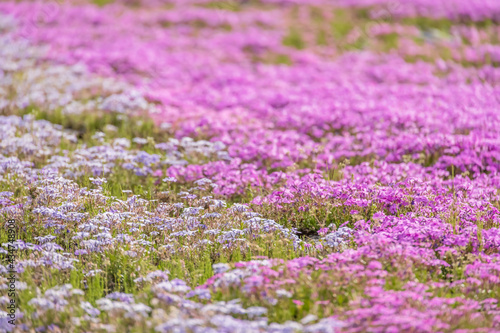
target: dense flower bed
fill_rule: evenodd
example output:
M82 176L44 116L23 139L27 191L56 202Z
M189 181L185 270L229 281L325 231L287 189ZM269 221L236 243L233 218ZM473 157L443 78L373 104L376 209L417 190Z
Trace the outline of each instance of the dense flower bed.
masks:
M270 0L250 1L174 0L58 1L0 1L0 211L4 220L15 220L16 240L10 243L7 233L0 233L0 332L145 332L500 332L500 85L500 3L496 1L418 0L399 2L384 0ZM16 303L16 326L12 326L8 305ZM9 249L15 249L14 273L9 271ZM11 274L15 274L15 297L9 293Z

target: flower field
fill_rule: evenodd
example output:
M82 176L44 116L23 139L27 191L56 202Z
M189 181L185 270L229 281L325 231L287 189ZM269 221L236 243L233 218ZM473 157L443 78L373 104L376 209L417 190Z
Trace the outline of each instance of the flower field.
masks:
M500 332L500 11L500 0L75 0L7 1L0 2L0 332L172 332L201 333L264 332L281 333L386 332Z

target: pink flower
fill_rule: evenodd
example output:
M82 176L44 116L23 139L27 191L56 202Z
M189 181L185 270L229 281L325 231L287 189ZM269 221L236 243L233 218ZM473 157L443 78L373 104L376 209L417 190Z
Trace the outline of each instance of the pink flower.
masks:
M382 264L380 262L376 261L371 261L367 266L368 269L374 270L378 270L382 269Z
M322 236L326 235L328 233L329 229L327 228L321 228L318 232L319 235Z

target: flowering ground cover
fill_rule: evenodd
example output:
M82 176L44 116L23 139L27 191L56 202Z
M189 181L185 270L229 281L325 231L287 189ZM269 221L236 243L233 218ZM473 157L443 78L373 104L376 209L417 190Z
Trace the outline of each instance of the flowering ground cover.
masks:
M3 228L0 235L0 332L493 332L500 332L500 2L493 0L240 0L48 0L41 1L0 1L0 208Z

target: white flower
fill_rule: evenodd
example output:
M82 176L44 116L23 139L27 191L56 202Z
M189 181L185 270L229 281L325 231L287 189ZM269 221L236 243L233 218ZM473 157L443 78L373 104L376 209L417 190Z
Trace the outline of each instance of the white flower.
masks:
M167 177L162 180L164 182L177 182L177 180L175 178L171 177Z

